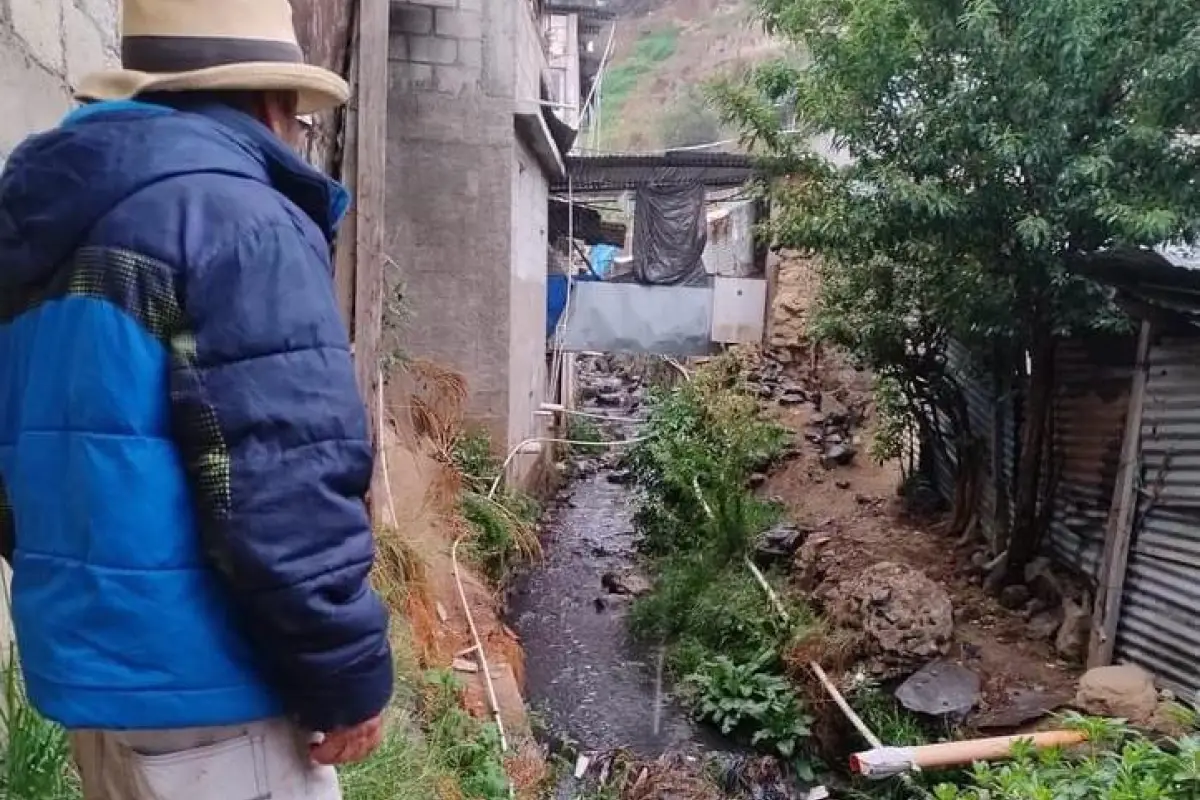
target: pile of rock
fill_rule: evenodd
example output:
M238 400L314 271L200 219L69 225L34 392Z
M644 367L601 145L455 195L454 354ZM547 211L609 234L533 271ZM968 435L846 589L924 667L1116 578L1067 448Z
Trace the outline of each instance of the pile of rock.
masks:
M1080 581L1073 580L1055 570L1049 557L1038 557L1025 568L1025 582L1004 587L997 592L999 603L1006 609L1020 613L1027 622L1026 635L1031 640L1052 642L1058 655L1068 661L1079 662L1084 659L1090 632L1092 604L1090 594ZM979 551L971 556L973 567L981 578L991 560L985 551Z

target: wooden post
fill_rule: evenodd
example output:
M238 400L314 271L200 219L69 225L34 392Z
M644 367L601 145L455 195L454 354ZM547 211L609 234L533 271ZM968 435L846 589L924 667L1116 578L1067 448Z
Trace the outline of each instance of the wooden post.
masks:
M1137 503L1136 486L1140 463L1140 435L1145 398L1152 324L1144 319L1141 323L1119 466L1106 532L1106 539L1093 614L1088 659L1088 668L1106 666L1112 662L1133 533L1133 524Z
M358 0L356 94L353 110L354 134L348 134L347 143L354 142L354 178L355 202L353 223L354 269L353 334L356 377L368 411L368 418L376 448L381 447L382 435L378 422L381 417L381 388L378 384L384 281L384 228L385 224L389 22L389 0ZM372 519L380 522L385 504L378 498L386 492L377 460L376 471L372 481Z

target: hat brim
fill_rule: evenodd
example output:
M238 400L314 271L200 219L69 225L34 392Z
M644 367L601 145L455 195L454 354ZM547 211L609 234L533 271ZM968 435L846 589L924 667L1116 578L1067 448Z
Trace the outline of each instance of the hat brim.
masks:
M83 78L75 94L78 99L96 101L129 99L148 92L229 91L288 91L298 93L298 114L311 114L344 104L349 99L350 89L345 80L331 71L311 65L270 62L245 62L180 73L150 73L131 70L111 70L94 73Z

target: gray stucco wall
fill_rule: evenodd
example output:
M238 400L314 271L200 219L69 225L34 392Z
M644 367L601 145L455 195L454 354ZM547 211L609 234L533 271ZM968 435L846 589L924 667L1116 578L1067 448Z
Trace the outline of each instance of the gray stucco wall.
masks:
M6 159L16 145L31 132L53 127L71 106L72 88L84 74L117 62L117 0L0 0L0 161Z
M477 0L425 0L391 7L388 180L388 254L402 269L411 320L403 337L405 351L458 370L469 380L471 417L489 426L495 443L511 446L539 430L533 412L545 396L544 358L546 182L531 157L520 158L513 116L518 98L536 97L536 77L542 56L535 23L521 1L500 3ZM518 459L522 479L530 459Z
M117 0L0 0L0 166L23 139L31 133L53 127L71 107L72 86L84 74L116 62ZM7 566L0 565L0 661L7 659L11 630L7 603L8 573Z

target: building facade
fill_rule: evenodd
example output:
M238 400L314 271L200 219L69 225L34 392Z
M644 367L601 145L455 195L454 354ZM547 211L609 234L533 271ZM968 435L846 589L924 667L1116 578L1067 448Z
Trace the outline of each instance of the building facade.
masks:
M537 413L549 392L545 346L550 185L564 176L564 157L574 135L566 123L579 120L578 70L568 63L578 50L562 37L577 29L573 22L558 20L527 0L500 3L483 0L422 0L391 5L388 140L387 252L403 272L405 301L410 315L402 342L407 355L436 361L465 375L470 389L469 414L508 450L549 433L547 418ZM528 485L543 459L532 452L514 457L510 476ZM552 70L549 41L558 37Z

